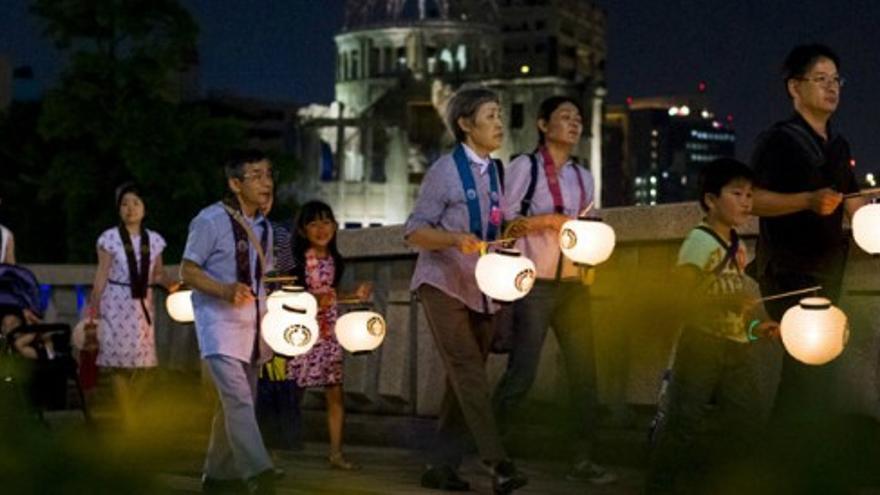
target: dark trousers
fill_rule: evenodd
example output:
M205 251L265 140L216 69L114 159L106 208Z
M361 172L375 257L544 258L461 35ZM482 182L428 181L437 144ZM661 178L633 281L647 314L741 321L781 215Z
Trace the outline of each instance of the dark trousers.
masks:
M803 364L783 351L780 379L770 420L768 464L779 479L785 479L796 493L823 494L846 493L845 487L850 481L846 468L842 467L839 457L844 446L837 445L845 436L847 418L835 411L835 374L839 363L835 361L819 366ZM781 272L759 280L763 296L819 285L824 288L819 294L838 304L841 288L842 277L789 272ZM766 302L766 308L770 316L780 322L786 310L797 304L801 296Z
M460 301L429 285L421 285L417 291L447 374L447 382L440 413L435 445L429 457L432 465L448 465L455 468L460 464L468 443L468 431L473 439L482 461L497 462L508 457L501 443L490 405L490 389L485 368L485 363L493 331L493 317L470 309Z
M493 408L502 430L506 429L512 415L522 403L534 382L548 328L552 327L564 358L570 403L564 423L569 427L568 433L573 442L572 455L577 461L589 458L591 447L595 437L597 400L595 360L588 287L578 282L538 282L527 296L513 303L513 316L512 347L508 359L507 368L494 393Z
M660 431L657 443L653 450L647 480L647 493L666 493L674 490L675 477L687 466L693 466L698 459L695 447L698 434L705 431L704 418L713 399L717 406L718 418L718 439L711 443L723 447L723 461L743 459L753 449L757 434L761 428L760 419L763 405L758 392L758 379L755 367L749 356L751 344L737 342L707 334L697 329L686 328L679 339L669 391L669 407L667 421Z
M265 446L270 449L292 450L301 448L302 422L299 400L303 390L298 388L295 381L286 379L278 380L273 380L267 377L262 377L258 379L257 389L256 414Z
M810 422L829 413L832 404L833 388L834 362L821 366L805 365L785 353L783 359L780 383L774 404L773 419L785 422L793 420ZM834 304L838 304L841 282L840 277L824 277L802 273L782 272L760 279L762 296L766 296L819 285L823 287L819 295L829 298ZM767 301L765 305L769 316L780 323L786 310L797 304L802 295L789 298Z

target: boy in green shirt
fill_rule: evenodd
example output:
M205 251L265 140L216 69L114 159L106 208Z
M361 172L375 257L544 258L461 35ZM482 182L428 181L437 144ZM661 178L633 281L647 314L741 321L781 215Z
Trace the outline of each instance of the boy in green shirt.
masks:
M723 422L721 431L731 437L723 439L726 453L735 458L746 453L756 432L755 419L761 417L763 408L759 399L757 370L749 361L751 342L762 336L778 334L778 323L768 320L749 287L756 286L743 272L746 261L746 250L735 229L749 220L752 204L752 171L747 165L732 159L722 158L707 164L700 173L699 203L706 214L704 221L690 232L680 248L676 275L680 294L685 295L688 317L678 341L669 394L669 409L666 423L659 433L648 474L647 493L675 493L675 479L685 466L693 465L688 454L693 453L695 440L708 405L715 399Z

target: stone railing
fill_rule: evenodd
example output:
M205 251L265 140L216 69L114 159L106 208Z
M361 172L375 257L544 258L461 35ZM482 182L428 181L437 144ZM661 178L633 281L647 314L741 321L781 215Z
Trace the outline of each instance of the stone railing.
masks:
M608 209L601 212L607 222L615 228L618 244L612 259L598 268L589 302L596 350L600 398L604 404L654 405L660 380L674 340L677 324L657 305L646 299L667 280L683 237L700 220L701 212L694 203ZM443 367L418 302L408 288L417 254L403 243L401 226L340 231L339 246L348 263L343 285L353 286L356 281L371 281L374 285L374 307L385 315L389 331L383 346L371 355L346 357L345 382L349 409L353 411L403 415L433 415L438 409L443 389ZM878 317L880 286L880 263L853 247L850 255L841 307L850 316L851 336L845 353L832 364L838 370L840 401L851 411L880 417L880 395L878 391ZM53 305L56 319L73 322L76 318L77 287L87 289L93 277L93 266L31 265L40 282L53 285ZM171 322L164 313L162 301L157 301L157 338L161 365L176 368L198 368L198 355L192 327ZM539 373L531 394L532 400L549 401L565 394L563 366L552 331L543 349ZM778 343L764 342L755 345L764 367L762 393L769 402L776 386L781 348ZM505 356L492 355L488 364L491 378L496 381L504 368ZM752 222L741 232L751 247L757 231L757 222Z

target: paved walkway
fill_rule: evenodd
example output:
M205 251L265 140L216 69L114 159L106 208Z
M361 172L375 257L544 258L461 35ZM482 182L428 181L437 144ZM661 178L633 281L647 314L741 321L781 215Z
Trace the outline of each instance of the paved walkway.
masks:
M346 472L329 469L326 459L327 444L309 443L301 452L286 452L278 456L277 464L288 473L278 486L279 495L331 494L338 495L408 495L445 493L420 488L418 484L423 465L418 452L399 449L355 446L345 448L349 457L363 466L360 471ZM561 495L566 494L625 495L641 493L642 473L630 468L620 469L614 468L621 478L616 484L598 487L582 483L575 483L564 480L566 466L560 463L533 461L519 462L519 466L530 476L530 484L515 493L525 495ZM161 474L160 479L164 485L179 493L196 493L200 491L198 473L201 459L192 458L188 471L176 474ZM475 461L470 461L462 468L461 475L472 483L472 493L491 494L490 479Z

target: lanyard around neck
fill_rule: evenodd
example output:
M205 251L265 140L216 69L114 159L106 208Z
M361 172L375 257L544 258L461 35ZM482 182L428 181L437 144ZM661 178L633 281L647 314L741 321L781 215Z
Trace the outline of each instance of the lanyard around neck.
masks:
M263 274L268 268L265 252L268 244L268 225L264 225L262 231L262 238L258 240L253 230L245 220L240 210L231 207L223 201L221 205L229 216L234 225L232 225L234 237L236 232L236 224L242 229L250 242L253 245L257 255L257 268L255 271L256 281L258 286ZM236 239L236 251L240 240ZM247 272L250 273L249 266Z
M479 197L469 160L462 144L459 144L453 152L453 158L464 190L469 216L469 231L480 239L489 240L494 240L497 236L499 226L497 222L493 222L493 217L500 209L498 177L494 162L490 161L488 168L490 176L490 215L485 237L483 233L482 220Z
M555 164L547 148L543 145L539 150L542 157L546 179L552 197L555 213L564 213L564 202ZM586 193L584 183L579 169L574 165L575 172L578 180L578 184L580 191L580 205L579 209L583 209L586 205Z

